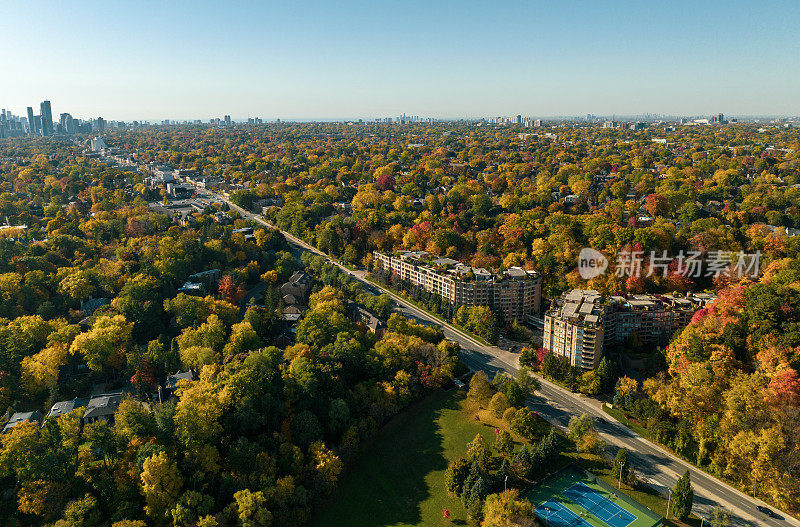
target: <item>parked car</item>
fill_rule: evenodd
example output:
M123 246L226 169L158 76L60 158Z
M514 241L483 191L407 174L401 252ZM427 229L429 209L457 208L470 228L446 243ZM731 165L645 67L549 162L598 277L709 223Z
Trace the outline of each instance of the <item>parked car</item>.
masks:
M769 516L770 517L775 518L776 514L770 509L766 507L758 505L757 508L759 511Z

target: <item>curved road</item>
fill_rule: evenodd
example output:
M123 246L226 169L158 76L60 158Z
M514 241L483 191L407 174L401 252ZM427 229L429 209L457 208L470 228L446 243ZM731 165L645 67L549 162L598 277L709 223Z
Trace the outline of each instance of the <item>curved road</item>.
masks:
M732 513L734 525L800 526L800 521L764 503L745 494L700 470L660 447L643 438L602 411L601 402L595 399L577 395L540 377L541 389L529 399L529 405L555 426L565 429L571 417L587 413L596 419L598 431L613 455L619 447L627 448L632 467L638 475L664 494L674 487L679 476L689 469L695 494L693 512L708 519L714 507L721 506ZM288 241L296 246L325 257L344 271L358 279L373 290L377 289L390 295L396 302L395 311L424 323L441 327L447 339L460 343L463 362L473 370L485 370L491 377L496 371L503 371L513 375L519 370L518 355L479 342L470 335L417 308L393 292L366 280L364 271L353 271L288 232L281 231ZM271 228L277 228L259 216L242 209L220 195L211 194L225 202L244 217ZM771 518L756 509L756 505L769 506L780 517Z

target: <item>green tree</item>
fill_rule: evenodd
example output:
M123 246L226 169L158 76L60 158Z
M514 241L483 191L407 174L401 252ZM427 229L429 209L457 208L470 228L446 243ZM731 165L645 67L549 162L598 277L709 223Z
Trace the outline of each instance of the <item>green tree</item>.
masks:
M101 453L107 466L110 459L115 459L117 446L114 430L108 421L101 420L85 425L84 430L84 435L91 444L93 448Z
M510 434L506 430L501 430L496 433L494 447L497 452L504 456L510 455L513 451L513 441Z
M492 396L493 390L486 373L482 370L474 373L469 383L468 397L481 405L485 404Z
M689 471L687 470L678 480L672 496L672 513L676 518L684 519L688 517L691 512L694 494L691 484Z
M464 485L464 481L469 474L470 464L465 458L461 457L450 462L445 472L445 484L447 491L453 494L458 495L461 491Z
M492 397L489 403L488 408L496 418L501 418L506 409L510 406L506 395L502 392L496 392Z
M195 526L201 517L210 513L214 504L213 498L209 496L196 491L189 490L183 493L173 509L170 513L173 519L173 523L174 527L190 527Z
M619 448L613 463L612 475L619 480L626 481L629 471L628 451L623 448Z
M579 417L573 415L568 424L568 435L576 444L579 452L589 452L594 453L599 452L602 448L602 442L596 430L594 419L588 414L583 414Z
M710 521L710 527L729 527L731 524L731 517L730 513L721 507L718 506L712 509L712 515Z

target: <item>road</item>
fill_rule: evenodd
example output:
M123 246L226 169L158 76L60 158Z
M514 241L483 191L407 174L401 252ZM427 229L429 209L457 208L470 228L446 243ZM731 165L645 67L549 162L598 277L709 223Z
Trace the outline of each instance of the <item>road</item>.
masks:
M638 475L664 494L674 487L677 479L689 469L695 494L693 512L707 519L714 507L722 506L732 514L733 525L800 526L800 521L752 497L709 475L638 435L602 411L602 403L596 399L580 396L540 378L542 387L528 400L530 407L555 426L565 429L571 417L587 413L595 417L599 434L613 455L620 446L628 450L632 467ZM296 246L327 258L346 272L369 286L393 297L398 312L426 324L440 326L443 330L446 338L460 344L462 361L473 370L485 370L491 376L501 370L515 376L519 368L518 356L495 347L482 344L470 335L417 308L393 292L366 280L365 271L354 271L345 267L325 254L289 233L281 231L288 241ZM216 195L244 217L271 228L276 228L259 216L242 209L221 196ZM756 505L767 506L777 513L778 518L770 518L756 509Z

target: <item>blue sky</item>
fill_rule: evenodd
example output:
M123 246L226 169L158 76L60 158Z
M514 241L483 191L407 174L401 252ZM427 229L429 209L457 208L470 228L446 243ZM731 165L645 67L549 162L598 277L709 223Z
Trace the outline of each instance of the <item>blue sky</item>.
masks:
M257 116L264 118L369 118L403 113L442 117L465 117L520 114L532 116L655 113L690 115L723 113L743 115L800 114L800 1L719 1L470 1L205 2L161 1L48 2L0 0L0 105L18 113L48 97L56 114L67 111L78 117L103 116L109 119L205 119L230 113L235 119Z

